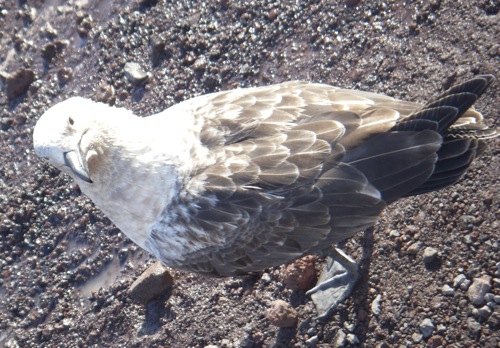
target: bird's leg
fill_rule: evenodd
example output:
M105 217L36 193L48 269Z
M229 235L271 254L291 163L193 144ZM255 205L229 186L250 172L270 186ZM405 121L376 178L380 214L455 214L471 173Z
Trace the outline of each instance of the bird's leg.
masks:
M342 301L351 293L354 286L359 277L358 270L358 264L340 249L332 247L325 251L327 258L325 266L316 286L307 292L311 298L315 305L320 319L327 318L330 314L338 305Z

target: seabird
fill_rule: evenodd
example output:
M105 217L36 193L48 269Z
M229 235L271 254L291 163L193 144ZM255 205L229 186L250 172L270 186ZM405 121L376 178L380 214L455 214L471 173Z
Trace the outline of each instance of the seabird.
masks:
M383 95L313 83L293 81L269 86L222 91L187 100L149 117L138 117L128 110L78 97L70 98L51 107L39 119L34 130L33 139L36 154L73 178L85 194L133 241L171 267L212 276L238 276L280 265L309 254L331 255L319 284L310 293L321 315L327 315L350 291L356 279L356 263L332 246L375 224L385 207L398 199L444 188L454 183L462 177L471 163L486 147L486 140L498 136L498 129L486 127L481 114L471 106L495 79L490 74L476 77L451 88L424 105L399 100Z

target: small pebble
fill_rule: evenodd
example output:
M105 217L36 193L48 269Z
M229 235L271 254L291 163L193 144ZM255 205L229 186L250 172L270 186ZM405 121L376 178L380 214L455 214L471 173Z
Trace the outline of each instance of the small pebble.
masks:
M68 67L64 67L57 70L57 78L59 82L59 83L64 84L71 80L73 76L73 72L72 68Z
M481 326L474 318L470 317L468 317L467 320L467 326L470 333L474 335L478 335L479 334L481 330Z
M419 242L415 242L409 246L407 250L408 254L412 255L416 255L420 249L421 247L421 243Z
M63 327L68 328L74 326L75 324L73 320L69 318L64 318L66 319L63 319L62 323Z
M346 322L344 325L344 326L348 331L349 332L354 332L356 328L356 324L350 323L352 324L350 324Z
M312 327L308 329L307 334L307 335L311 337L317 334L317 330L316 327Z
M469 300L472 304L477 306L482 305L485 301L484 296L490 291L491 287L491 277L487 276L488 275L484 275L478 278L474 278L472 285L469 288L467 292L467 296Z
M202 72L203 71L206 69L208 63L206 57L202 55L203 56L199 56L193 64L192 68L196 71Z
M309 339L305 341L307 347L309 347L313 348L317 346L318 340L319 342L318 336L314 336Z
M490 303L493 302L494 302L494 298L495 296L491 293L486 293L484 297L485 301Z
M446 330L446 326L442 324L438 324L436 329L438 333L444 333Z
M97 101L98 101L112 105L114 105L114 104L116 100L116 95L115 90L113 85L109 85L109 84L104 83L100 85L99 84L97 91L96 97Z
M55 29L48 21L42 29L42 32L49 37L54 38L58 36L58 33L56 29Z
M395 238L400 237L400 232L396 230L391 230L389 234L391 238L392 237Z
M414 333L413 332L412 337L413 342L418 343L422 341L423 337L424 336L420 333Z
M311 256L306 256L306 257L299 259L288 265L285 269L283 276L283 281L286 287L294 291L307 290L313 287L316 280L315 257Z
M500 329L500 312L499 310L495 310L489 318L487 322L487 325L491 328L495 330L496 330Z
M346 339L347 341L351 346L358 345L360 342L356 335L352 334L347 334Z
M380 306L381 300L381 296L379 293L375 298L371 304L371 310L374 315L377 316L380 314L381 310Z
M466 279L461 283L460 288L461 290L466 291L469 287L471 283L471 280L467 279Z
M472 311L472 313L477 319L481 319L485 320L489 318L492 313L492 310L486 305L478 309L474 308Z
M263 273L261 277L261 281L266 285L271 283L272 279L270 274L266 272L264 273Z
M247 323L244 328L245 329L245 333L246 332L249 334L251 334L253 330L253 326L249 323Z
M271 304L271 308L265 313L265 317L274 325L278 327L292 327L297 324L298 318L296 310L288 303L282 300L276 300Z
M341 330L339 330L336 335L334 343L334 347L343 347L346 343L346 334Z
M473 241L470 235L465 235L463 238L465 244L470 245L474 242Z
M130 286L129 291L130 297L139 303L146 304L152 300L164 294L173 283L173 279L167 268L164 267L161 262L156 262L150 267Z
M433 262L437 260L438 256L438 250L437 250L434 248L430 247L426 247L424 250L423 255L423 259L426 264L432 263Z
M463 215L459 217L459 220L463 222L463 223L467 225L472 224L474 224L476 221L475 217L471 215Z
M125 71L125 75L130 82L135 85L140 85L144 83L148 80L149 76L149 74L144 71L140 66L138 63L133 62L129 62L125 64L124 71Z
M448 296L452 296L454 293L454 289L448 285L446 284L442 287L442 291L443 295Z
M153 37L151 41L150 48L150 53L151 57L152 65L156 67L161 61L165 54L165 48L166 44L164 39L160 37Z
M422 334L423 334L424 338L428 338L431 337L435 329L435 327L431 319L427 318L420 323L419 329Z
M456 288L458 287L467 279L465 275L463 274L459 274L461 275L456 276L453 281L453 287Z
M445 344L444 338L438 335L436 335L431 337L430 337L426 343L426 347L430 348L434 348L443 347Z

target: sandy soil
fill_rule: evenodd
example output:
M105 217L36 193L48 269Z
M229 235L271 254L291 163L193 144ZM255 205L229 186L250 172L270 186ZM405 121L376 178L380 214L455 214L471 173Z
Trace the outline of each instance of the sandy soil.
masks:
M130 243L68 179L35 158L30 139L35 121L47 107L75 94L129 108L141 115L153 114L185 98L214 91L301 79L382 93L408 100L423 102L451 84L484 72L500 77L499 6L497 1L322 1L175 1L73 1L47 0L28 1L0 0L0 346L13 347L259 347L264 346L287 347L375 346L380 347L499 347L500 256L498 248L500 203L500 143L496 139L459 184L441 192L403 200L390 207L372 233L364 233L344 246L358 260L363 253L362 276L353 294L328 321L317 321L311 301L301 292L292 292L283 285L282 266L258 276L217 280L172 270L176 283L164 296L143 306L131 300L127 288L154 260ZM297 309L299 321L296 327L281 329L270 324L264 315L274 299L282 299ZM499 82L475 105L498 127ZM151 76L145 85L133 85L123 71L126 62L137 62ZM475 305L471 296L471 286L481 277L486 288ZM422 260L425 248L437 249L437 259L429 263ZM434 328L424 335L420 326L429 318ZM466 277L460 286L456 277Z

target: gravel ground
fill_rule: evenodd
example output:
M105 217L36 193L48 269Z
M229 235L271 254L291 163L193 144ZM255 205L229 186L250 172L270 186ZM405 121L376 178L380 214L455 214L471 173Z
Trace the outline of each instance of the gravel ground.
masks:
M377 226L345 244L345 249L361 262L362 276L353 293L327 321L317 321L311 301L300 291L292 291L284 285L282 266L261 275L226 279L213 279L171 270L176 284L159 298L142 305L131 299L129 286L154 260L127 240L66 177L40 162L33 153L31 137L34 124L46 107L75 94L129 108L141 115L153 114L183 99L214 91L300 79L388 94L399 98L423 102L451 84L484 72L500 77L499 4L495 1L322 1L175 1L46 0L28 1L0 0L0 347L262 347L320 347L343 346L390 347L499 347L500 259L498 246L500 203L500 142L495 140L462 181L448 190L400 201L388 209ZM266 314L275 300L283 300L294 308L299 323L283 329L271 324ZM476 105L498 127L499 82ZM142 71L125 74L125 64L136 62Z

